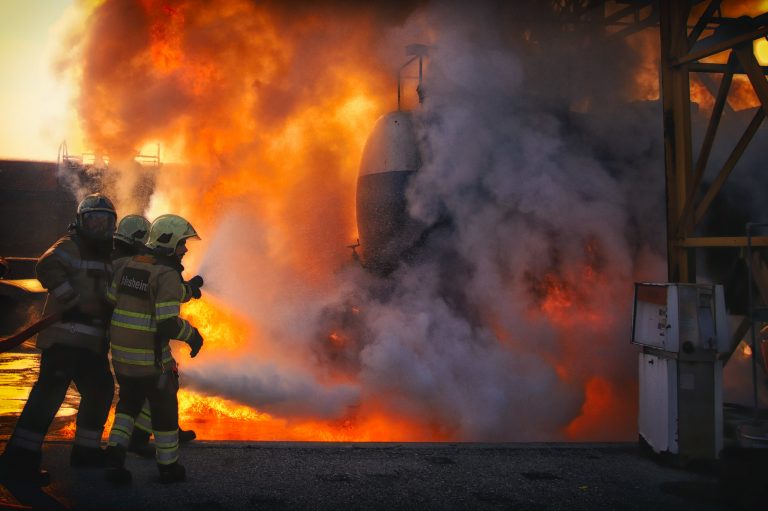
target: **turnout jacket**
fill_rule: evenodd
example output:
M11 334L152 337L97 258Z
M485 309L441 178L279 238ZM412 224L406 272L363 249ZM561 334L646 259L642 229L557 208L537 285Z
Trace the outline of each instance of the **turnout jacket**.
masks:
M114 239L114 248L112 252L111 257L113 261L126 257L131 257L139 254L138 248L131 245L119 239Z
M147 254L147 250L142 246L129 244L119 239L115 239L114 244L114 248L111 254L112 263L115 268L127 263L127 261L118 262L120 259L133 257L134 256ZM193 292L193 288L187 282L183 281L183 289L181 301L183 303L188 301L192 298ZM185 269L178 261L168 260L164 263L176 269L180 275Z
M115 261L115 271L107 296L114 305L110 326L110 344L114 373L132 377L158 375L170 368L173 360L169 344L170 339L189 341L193 333L193 326L187 321L179 317L181 303L189 300L189 293L181 278L178 268L170 259L148 255L138 255L130 258L122 258Z
M109 314L109 305L106 301L106 293L112 274L112 268L109 255L98 252L85 243L75 232L61 238L42 255L36 264L36 277L49 292L44 309L44 315L69 310L63 319L38 334L36 344L38 348L44 349L56 344L85 348L98 353L105 353ZM98 303L103 305L104 314L99 316L90 316L80 313L73 313L73 307L87 303Z

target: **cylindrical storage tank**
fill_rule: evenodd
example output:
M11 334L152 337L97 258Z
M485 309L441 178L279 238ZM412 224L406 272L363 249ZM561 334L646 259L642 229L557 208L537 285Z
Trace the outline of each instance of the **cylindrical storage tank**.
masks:
M387 114L378 119L363 151L357 186L356 205L357 222L360 239L362 264L368 269L379 274L386 274L393 270L404 255L416 242L423 231L423 226L408 215L405 192L410 178L422 165L414 130L412 116L409 112L395 111Z

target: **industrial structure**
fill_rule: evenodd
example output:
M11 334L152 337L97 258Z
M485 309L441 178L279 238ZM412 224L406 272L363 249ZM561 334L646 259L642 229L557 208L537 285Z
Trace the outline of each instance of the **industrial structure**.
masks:
M753 274L764 269L753 267L759 247L768 246L767 224L741 223L744 234L718 232L717 212L712 207L768 113L767 69L755 58L754 42L768 35L768 12L753 16L725 17L722 12L729 1L639 1L553 2L545 16L555 16L564 31L599 33L604 40L626 37L648 28L658 28L660 36L660 71L666 183L668 283L638 284L632 342L642 346L639 362L640 392L640 438L658 452L672 453L684 459L716 459L723 448L725 431L736 445L768 447L768 428L761 418L758 396L765 372L756 331L767 318L758 296L768 297L768 288L756 289L764 281ZM380 117L368 141L362 157L357 192L357 216L363 266L385 275L412 254L431 227L419 224L407 215L405 193L408 181L422 166L411 113L401 110L401 76L397 75L397 110ZM723 368L747 333L751 333L753 410L745 417L723 416ZM725 111L734 116L727 102L735 74L745 75L760 103L723 165L713 171L710 157L714 147L730 143L718 129ZM695 127L692 119L691 74L698 74L715 99L700 146L694 149ZM728 282L712 282L711 278L724 277L723 271L703 272L697 280L696 264L704 265L714 251L720 264L742 269L727 276ZM409 59L400 70L418 60L418 100L422 103L422 62L428 53L425 46L411 44L406 51Z
M114 178L109 172L109 159L92 153L75 156L68 154L66 142L62 142L55 162L15 160L0 160L0 335L7 335L26 323L30 312L42 304L46 292L35 279L34 266L39 256L45 251L49 244L64 232L73 220L73 215L81 195L108 188L114 184L109 180ZM154 184L155 174L161 167L159 146L155 155L138 154L133 163L138 176L135 197L148 203Z
M768 86L764 68L756 59L753 42L768 35L768 13L730 18L722 16L723 1L712 0L694 10L695 1L659 2L661 53L661 76L664 128L667 204L668 281L672 283L697 283L696 252L721 247L742 247L746 249L745 260L750 269L746 286L748 290L748 308L734 330L726 347L712 342L708 348L697 350L698 361L685 361L686 353L680 350L678 382L673 383L680 397L678 424L681 454L692 457L717 457L721 398L718 375L720 362L728 360L746 333L751 332L753 398L752 427L736 428L737 442L741 445L768 447L767 427L760 419L758 395L759 380L764 378L759 367L762 350L755 338L761 325L754 313L757 301L752 282L752 247L768 245L768 237L758 236L751 225L745 225L745 236L720 236L708 231L702 221L760 127L768 110ZM718 129L735 74L746 75L760 104L729 156L707 184L704 180L713 146L720 140ZM721 79L704 137L698 150L693 152L690 91L692 73L720 74ZM711 369L706 376L700 371L705 358ZM721 56L725 64L708 61L712 56ZM709 441L702 440L702 428L709 430ZM725 300L721 299L720 308L724 307ZM695 384L690 380L699 377Z

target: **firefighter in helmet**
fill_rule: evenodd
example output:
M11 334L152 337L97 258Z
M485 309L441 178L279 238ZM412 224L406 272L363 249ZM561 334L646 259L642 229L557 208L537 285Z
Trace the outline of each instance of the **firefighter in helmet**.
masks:
M147 253L146 243L148 239L151 224L143 215L131 214L122 218L118 224L114 237L113 264L116 268L128 261L117 261L123 258ZM130 440L129 450L135 452L144 457L154 457L155 450L149 444L149 439L152 432L151 419L151 414L148 401L145 401L140 413L135 419L135 427ZM203 284L202 276L195 276L187 282L183 282L182 303L201 296L200 288ZM179 428L179 443L185 443L195 439L197 434L192 430L183 430ZM179 261L179 273L184 270ZM178 371L174 370L174 374L178 377Z
M135 214L131 214L122 218L118 224L114 237L114 248L112 254L112 260L115 261L124 257L130 257L145 252L145 246L148 236L150 227L150 223L145 217Z
M70 226L70 232L54 243L39 259L36 266L37 278L49 293L44 310L45 315L60 313L62 319L37 335L37 347L42 350L38 378L33 387L2 457L4 477L28 480L47 485L48 473L40 469L42 443L49 427L64 399L70 383L74 382L81 397L76 420L76 431L70 458L71 466L104 466L104 452L99 445L114 393L114 382L107 356L107 332L112 311L106 295L112 272L110 256L117 212L111 201L99 192L87 196L79 203L75 223Z
M115 271L108 295L115 306L110 325L110 347L112 351L112 362L119 385L119 398L107 448L108 459L107 480L118 483L130 482L131 475L124 465L126 453L137 418L146 399L149 403L152 431L155 438L156 456L161 482L175 482L185 480L185 468L178 463L178 447L179 441L177 392L178 383L173 371L175 365L169 346L170 338L189 343L192 357L196 356L203 344L202 336L189 322L179 317L180 305L184 298L185 288L180 274L181 260L187 250L186 245L187 239L200 239L190 222L177 215L163 215L152 222L147 243L148 253L121 260Z

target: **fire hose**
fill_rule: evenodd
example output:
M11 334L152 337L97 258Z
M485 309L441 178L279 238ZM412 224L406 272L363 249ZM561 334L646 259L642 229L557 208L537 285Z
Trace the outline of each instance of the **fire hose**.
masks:
M45 316L36 322L7 337L0 337L0 354L12 350L29 338L62 319L62 312L57 312ZM189 285L195 298L200 298L200 289L203 285L203 279L199 274L184 284Z
M7 337L0 337L0 353L6 352L20 345L26 340L51 325L61 320L62 314L61 312L57 312L45 316L36 322Z

